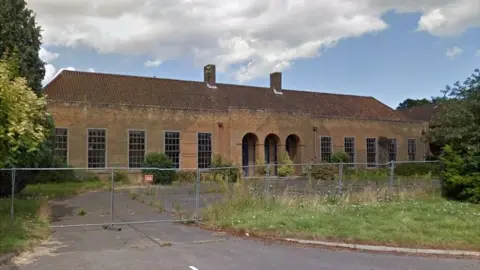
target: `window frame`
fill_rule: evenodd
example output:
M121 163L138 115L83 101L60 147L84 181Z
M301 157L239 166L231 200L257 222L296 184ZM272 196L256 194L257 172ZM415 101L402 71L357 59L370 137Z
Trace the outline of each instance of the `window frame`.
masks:
M108 154L107 156L108 150L108 140L107 142L108 136L108 132L106 128L87 128L86 131L87 131L86 138L86 148L87 152L86 159L86 165L87 169L106 169L108 165ZM105 135L104 136L104 167L90 167L89 156L90 158L89 153L90 149L89 148L89 137L90 131L94 131L92 130L100 130L104 131Z
M349 164L349 167L356 167L356 160L357 156L356 149L356 140L355 136L345 136L343 139L344 143L343 147L343 151L348 154L351 159L350 153L346 151L346 140L349 139L353 139L353 148L352 146L353 152L353 159L349 162L354 164Z
M175 168L179 169L181 168L181 160L182 162L181 155L181 131L175 130L164 130L163 135L163 152L167 157L166 142L166 134L169 133L178 133L178 167ZM197 150L198 152L198 149Z
M388 138L389 142L388 149L388 162L394 161L395 163L398 159L398 142L397 138ZM394 158L395 159L391 159L392 142L394 142L393 146Z
M376 137L371 136L365 138L365 145L366 163L366 168L377 168L378 166L378 152L379 147L378 143L378 138ZM372 163L369 162L369 153L368 148L369 144L368 141L369 139L373 139L375 141L373 145L375 146L375 159L374 166L371 166Z
M418 152L418 139L416 138L407 138L407 157L408 161L416 161L417 156ZM413 141L414 143L413 148L414 146L413 159L410 159L411 154L410 149L410 142Z
M321 135L320 138L320 144L319 142L320 148L320 161L321 163L330 162L331 159L333 154L333 137L331 136L327 136ZM329 141L330 147L330 157L328 161L324 161L323 156L324 152L323 150L322 139L324 138L329 138L330 142Z
M54 153L58 158L57 151L57 130L65 130L66 132L66 142L65 140L66 145L66 149L62 150L64 151L66 150L65 162L67 165L70 164L69 159L69 145L70 147L69 141L70 133L69 128L63 127L55 127L54 132L55 130L54 138L55 142L54 149Z
M147 153L147 130L145 129L128 129L127 132L127 168L131 169L135 169L142 168L142 166L138 167L133 166L130 166L130 158L131 156L130 151L139 151L137 150L130 150L130 133L133 132L143 132L144 146L144 160L145 160Z
M197 162L197 168L202 169L206 169L211 168L214 151L213 146L213 133L211 132L197 132L197 140L196 138L197 146L197 152L196 150L197 156L196 160ZM199 149L200 145L200 134L209 134L210 136L210 167L200 167L200 163L199 161L200 157L200 153Z

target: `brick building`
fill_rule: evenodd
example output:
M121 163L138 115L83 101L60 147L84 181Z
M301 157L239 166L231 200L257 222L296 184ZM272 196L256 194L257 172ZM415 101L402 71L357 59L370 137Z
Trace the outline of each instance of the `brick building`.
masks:
M148 152L165 152L181 168L209 167L213 156L217 154L239 165L253 165L258 159L275 163L282 152L287 152L295 163L325 162L336 151L346 151L355 162L367 163L373 168L377 162L385 162L390 159L405 160L422 160L424 156L424 145L419 139L428 122L409 119L406 115L391 108L371 97L288 90L282 88L282 74L277 72L270 75L270 87L257 87L217 83L214 65L207 65L204 69L204 81L189 81L95 73L64 70L44 88L48 99L48 107L54 118L57 128L56 133L57 139L56 150L71 166L79 167L102 168L106 166L121 166L138 167Z

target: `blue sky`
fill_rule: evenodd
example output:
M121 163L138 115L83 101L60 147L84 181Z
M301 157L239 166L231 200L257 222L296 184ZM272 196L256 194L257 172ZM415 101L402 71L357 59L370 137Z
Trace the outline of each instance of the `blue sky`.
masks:
M475 56L480 49L480 28L471 27L462 33L445 36L433 35L429 32L416 30L423 13L410 13L398 14L391 11L385 13L380 17L388 26L385 30L368 32L356 37L344 37L334 47L323 49L320 57L305 57L292 60L288 68L282 69L284 88L291 89L372 96L392 107L396 107L402 101L407 98L427 98L438 95L444 86L453 84L457 80L463 81L476 68L480 68L480 56ZM209 62L217 64L207 58L202 61L195 61L190 57L177 57L165 60L157 67L146 67L144 63L152 58L152 53L108 52L100 52L87 44L77 44L73 47L62 44L45 44L45 49L56 54L48 63L56 67L56 71L62 68L73 67L77 70L85 70L92 68L97 72L128 74L192 80L202 80L203 64ZM226 83L242 83L250 85L269 86L269 70L249 80L240 82L233 71L237 66L232 63L226 71L217 73L217 81ZM460 53L450 57L446 55L448 50L457 47Z

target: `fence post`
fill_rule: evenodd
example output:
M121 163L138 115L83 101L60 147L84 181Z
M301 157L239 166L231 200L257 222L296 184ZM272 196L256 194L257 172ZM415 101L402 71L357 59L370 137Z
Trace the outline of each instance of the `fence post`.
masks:
M11 172L11 186L12 184L11 191L11 199L10 216L10 225L12 226L14 222L14 205L15 187L15 167L12 167Z
M196 180L195 184L196 186L195 191L196 195L195 202L195 216L194 218L197 223L199 218L199 212L198 214L199 209L200 193L200 170L201 169L197 168L196 173Z
M339 164L339 168L338 183L338 191L339 195L342 195L343 179L343 162L342 160Z
M390 192L394 182L395 166L395 161L393 160L391 161L390 162L390 170L389 181L387 197L390 195Z
M114 210L115 192L115 187L114 172L114 168L111 168L111 202L111 221L113 225L115 219L114 216Z
M268 163L266 169L266 175L267 173L266 177L267 176L265 183L266 181L266 187L265 192L266 190L267 195L269 195L270 181L270 172L271 168L270 167L270 163Z

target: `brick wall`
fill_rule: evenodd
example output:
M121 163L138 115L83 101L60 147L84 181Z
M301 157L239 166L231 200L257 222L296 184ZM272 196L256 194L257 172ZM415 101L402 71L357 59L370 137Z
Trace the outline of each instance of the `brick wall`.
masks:
M211 132L213 136L213 152L222 156L238 164L242 164L242 139L245 134L252 133L259 139L256 148L256 159L264 159L263 143L267 135L274 134L279 138L278 153L285 152L285 143L288 136L294 133L300 140L296 162L308 163L315 159L320 161L320 136L331 136L333 141L333 152L343 150L345 136L355 137L356 153L356 162L366 162L366 137L378 137L396 138L398 145L397 160L407 160L407 138L418 138L416 159L421 160L424 154L424 145L420 140L425 123L410 122L372 121L364 120L313 118L308 115L262 111L240 110L232 110L228 112L221 112L190 110L175 110L156 108L124 106L91 105L67 103L49 103L49 110L55 119L56 127L69 128L69 163L74 166L87 167L87 128L105 128L107 132L107 166L128 166L128 129L146 130L147 152L164 152L164 130L181 131L181 168L193 168L197 166L197 132ZM316 132L312 131L314 127L318 128Z

